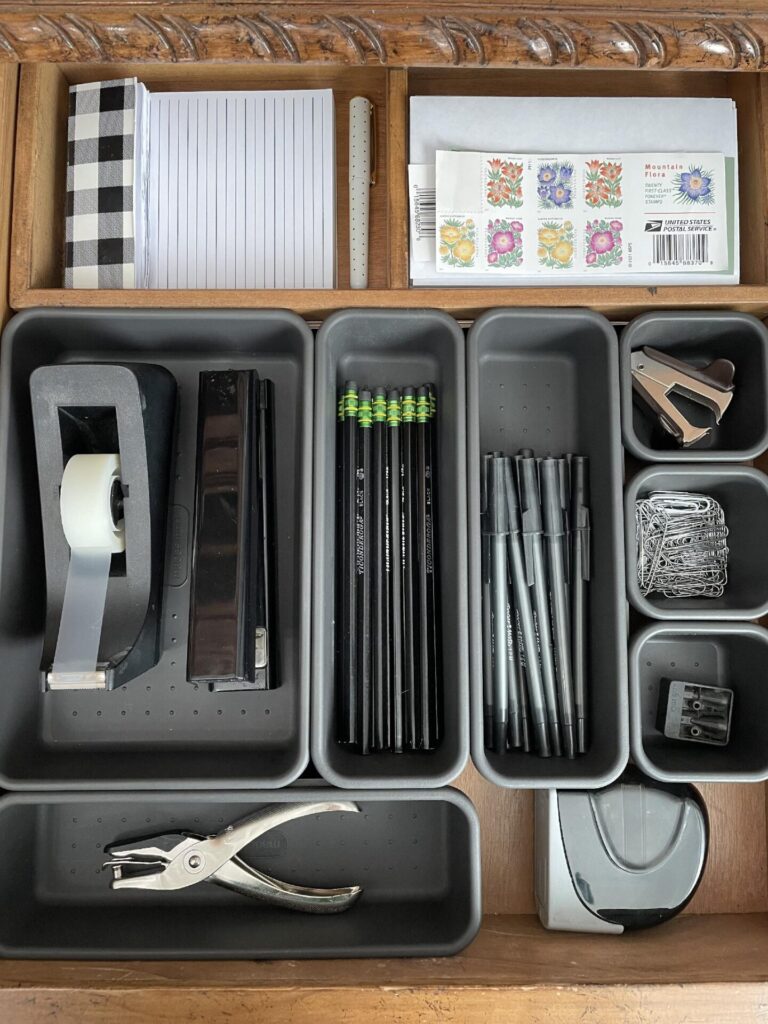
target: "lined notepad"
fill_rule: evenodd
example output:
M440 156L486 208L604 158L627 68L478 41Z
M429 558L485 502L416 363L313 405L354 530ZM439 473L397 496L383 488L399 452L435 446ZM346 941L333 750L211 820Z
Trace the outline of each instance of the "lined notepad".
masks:
M134 147L133 225L135 274L123 273L124 285L160 289L228 289L333 288L336 275L334 103L331 89L306 91L145 93L143 97L146 129L136 136ZM67 284L74 287L103 287L104 272L96 265L89 284L87 270L71 275L67 253Z

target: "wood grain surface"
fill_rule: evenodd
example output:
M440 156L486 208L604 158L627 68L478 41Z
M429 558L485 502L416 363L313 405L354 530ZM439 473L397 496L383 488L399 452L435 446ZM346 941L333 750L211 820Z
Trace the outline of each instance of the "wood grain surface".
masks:
M8 284L9 272L13 174L15 151L16 110L18 79L18 67L11 65L0 67L0 327L4 325L10 313Z
M621 937L546 933L533 917L487 917L478 937L463 954L447 959L342 961L110 963L0 962L0 1019L9 1024L35 1024L46 1019L59 1024L111 1024L115 1023L190 1024L225 1020L230 1024L294 1021L334 1024L365 1020L379 1022L535 1022L562 1024L585 1020L593 1024L711 1022L715 1024L768 1021L768 915L683 917L659 929Z
M174 2L151 5L140 0L79 0L75 3L40 0L32 4L0 4L0 60L68 62L154 62L251 61L272 64L324 63L383 66L445 65L554 67L667 68L762 71L768 40L768 13L765 0L753 0L749 7L734 0L723 0L703 10L688 3L647 2L619 7L605 3L493 3L487 0L479 5L447 0L412 5L402 0L384 0L374 6L355 0L345 3L230 3Z

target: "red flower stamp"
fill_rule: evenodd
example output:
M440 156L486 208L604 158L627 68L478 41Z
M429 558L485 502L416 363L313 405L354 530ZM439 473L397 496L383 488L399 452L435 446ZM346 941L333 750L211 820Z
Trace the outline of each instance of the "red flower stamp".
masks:
M497 208L519 208L523 203L523 164L512 160L495 157L487 161L485 180L486 201L491 206Z

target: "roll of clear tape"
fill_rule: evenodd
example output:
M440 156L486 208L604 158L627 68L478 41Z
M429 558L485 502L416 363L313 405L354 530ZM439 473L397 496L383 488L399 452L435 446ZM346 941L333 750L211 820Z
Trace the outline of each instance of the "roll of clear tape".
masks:
M112 553L125 551L124 519L115 520L118 504L114 490L121 485L119 454L79 454L70 458L65 467L61 483L60 506L63 531L70 548L70 560L50 683L75 684L96 673Z

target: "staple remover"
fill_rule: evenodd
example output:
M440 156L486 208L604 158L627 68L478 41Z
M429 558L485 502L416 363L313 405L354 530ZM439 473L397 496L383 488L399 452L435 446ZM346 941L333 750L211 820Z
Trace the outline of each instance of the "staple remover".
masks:
M729 359L716 359L706 367L696 368L656 349L647 347L632 352L630 361L633 388L658 416L663 428L676 438L681 446L688 447L706 438L711 432L711 427L693 425L670 399L670 394L677 393L709 409L719 424L733 397L735 366Z
M210 882L271 904L311 913L326 914L344 911L355 903L363 890L359 885L327 889L299 886L276 879L246 864L238 855L241 850L270 830L300 818L327 812L359 812L360 808L354 803L345 800L313 803L291 803L271 805L229 826L216 835L206 836L183 832L154 836L127 844L116 843L106 849L108 860L102 865L113 869L112 889L144 889L166 891L183 889L202 882Z

